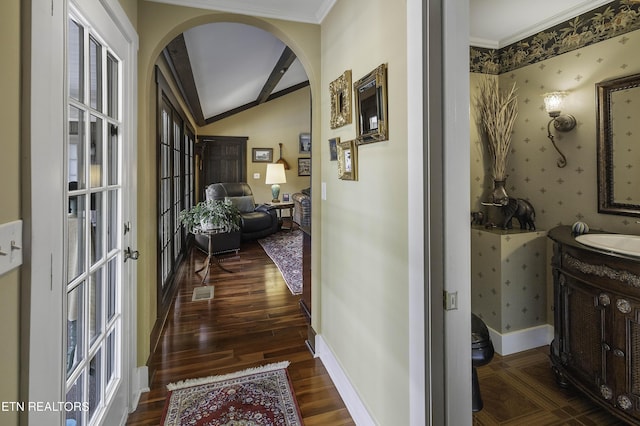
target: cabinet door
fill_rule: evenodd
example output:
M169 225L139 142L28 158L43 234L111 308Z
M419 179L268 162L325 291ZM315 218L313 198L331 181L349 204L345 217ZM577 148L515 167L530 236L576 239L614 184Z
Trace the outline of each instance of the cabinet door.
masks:
M603 340L604 342L605 307L600 300L600 290L561 273L560 280L564 282L563 288L564 310L564 337L561 347L561 356L566 368L575 378L579 378L588 387L600 386L603 382L605 372L603 367L604 355Z
M605 341L608 349L606 366L608 383L612 390L611 401L617 408L635 417L640 419L640 302L622 295L612 294L610 307L612 320L612 325Z

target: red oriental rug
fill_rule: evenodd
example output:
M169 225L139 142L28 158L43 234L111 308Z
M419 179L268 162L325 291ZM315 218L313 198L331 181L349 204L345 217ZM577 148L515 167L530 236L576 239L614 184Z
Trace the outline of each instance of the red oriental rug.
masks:
M169 391L161 424L165 426L181 426L185 425L208 426L303 426L301 417L286 368L290 363L286 361L224 375L189 380L167 385Z

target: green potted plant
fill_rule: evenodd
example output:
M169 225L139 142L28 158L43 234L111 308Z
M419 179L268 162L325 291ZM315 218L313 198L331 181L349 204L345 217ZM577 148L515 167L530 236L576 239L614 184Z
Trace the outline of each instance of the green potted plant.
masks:
M236 231L240 229L240 213L237 207L229 201L215 200L207 200L198 203L188 210L181 211L179 217L181 222L191 231L195 229L206 230L218 229L224 232Z

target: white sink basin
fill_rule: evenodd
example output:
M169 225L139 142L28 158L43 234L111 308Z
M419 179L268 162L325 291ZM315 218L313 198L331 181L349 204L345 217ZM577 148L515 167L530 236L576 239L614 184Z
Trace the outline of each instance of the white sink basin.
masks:
M574 238L582 244L599 249L627 255L636 256L640 257L640 236L635 235L613 234L584 234Z

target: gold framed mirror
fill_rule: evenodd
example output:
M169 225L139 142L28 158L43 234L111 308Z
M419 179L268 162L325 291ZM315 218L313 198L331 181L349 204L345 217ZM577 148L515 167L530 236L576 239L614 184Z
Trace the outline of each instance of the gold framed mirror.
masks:
M357 133L356 142L359 145L388 140L387 72L387 64L382 64L365 76L354 83L354 99L356 110L356 129Z
M337 79L331 82L329 87L331 96L331 114L330 127L333 129L352 123L352 112L351 85L352 79L351 74L351 70L347 70Z
M640 77L640 73L628 76L604 81L596 84L597 100L597 153L598 175L598 211L602 213L635 216L640 216L640 192L636 191L640 183L640 146L636 137L640 132Z

